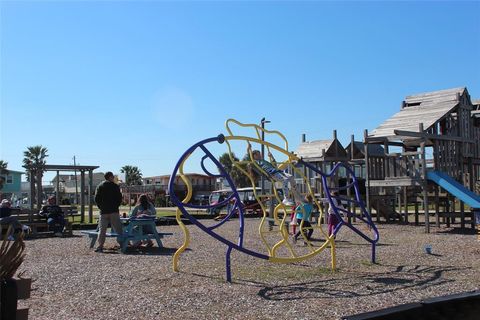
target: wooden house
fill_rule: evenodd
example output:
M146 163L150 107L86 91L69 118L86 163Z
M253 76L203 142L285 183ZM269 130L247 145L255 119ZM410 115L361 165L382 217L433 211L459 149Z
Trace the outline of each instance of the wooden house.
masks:
M17 200L22 198L21 189L21 177L24 172L22 171L17 171L8 169L0 173L0 179L3 181L2 186L0 189L0 200L4 199L8 199L12 201L15 206Z

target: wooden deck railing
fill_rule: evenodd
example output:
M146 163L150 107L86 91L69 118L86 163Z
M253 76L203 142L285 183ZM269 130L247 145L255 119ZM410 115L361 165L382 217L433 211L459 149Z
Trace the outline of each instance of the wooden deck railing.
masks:
M372 157L369 161L369 178L373 180L381 180L395 178L409 178L416 179L421 176L421 164L420 153L416 152L406 152L402 153L391 153L384 156L386 157Z

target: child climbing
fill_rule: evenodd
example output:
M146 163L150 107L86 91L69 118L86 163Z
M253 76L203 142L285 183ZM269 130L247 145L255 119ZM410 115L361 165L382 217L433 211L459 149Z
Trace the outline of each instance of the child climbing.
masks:
M338 218L332 205L333 204L329 204L328 215L328 236L331 236L336 227L339 222ZM338 192L332 191L330 194L334 206L338 207L339 205L337 198L339 196Z
M311 195L307 194L304 200L296 209L296 213L297 225L301 225L303 219L303 223L302 230L299 229L293 239L295 243L299 237L303 232L303 234L307 233L306 238L309 241L313 232L313 229L310 222L311 214L313 210L313 199ZM305 246L306 245L306 241L304 241Z
M253 158L260 168L267 174L276 182L281 182L282 186L283 194L284 198L282 202L285 205L292 206L295 204L289 197L289 189L288 185L290 184L294 198L294 200L300 202L302 197L297 190L295 181L293 176L290 174L280 170L273 164L263 159L261 154L259 150L251 150L251 146L249 143L247 149L247 154L251 153ZM269 152L268 154L272 162L275 163L275 159L274 159L272 154Z

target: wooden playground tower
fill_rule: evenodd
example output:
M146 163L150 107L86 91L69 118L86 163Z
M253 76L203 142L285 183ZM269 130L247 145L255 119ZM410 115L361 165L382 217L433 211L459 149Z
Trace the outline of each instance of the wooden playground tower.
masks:
M302 134L302 142L294 153L303 159L302 160L325 173L329 173L334 167L338 163L342 162L351 166L355 173L359 186L359 190L363 195L364 189L364 181L365 169L363 153L363 142L355 141L352 135L352 142L345 149L337 137L337 131L334 129L332 139L308 141L306 141L306 135ZM316 197L325 200L327 196L325 192L325 187L320 176L310 169L304 168L304 176L308 179ZM347 181L344 170L338 170L336 174L331 177L327 178L329 186L344 186L352 181ZM356 221L355 215L362 209L357 207L352 202L344 203L345 208L354 214L348 217L348 222ZM371 145L369 145L370 157L383 156L383 148ZM306 193L306 185L297 174L296 179L297 185L302 193ZM345 190L340 192L343 197L353 199L354 195L350 187ZM326 203L321 201L320 205L324 205Z
M408 96L402 101L401 110L383 123L371 133L364 132L364 159L363 163L366 176L366 197L368 210L376 209L378 221L382 215L387 221L397 218L401 221L408 222L408 206L415 206L415 223L419 224L419 206L423 207L426 232L430 232L430 224L429 203L433 202L436 227L440 225L440 219L449 226L456 218L460 218L461 228L465 227L465 218L469 217L473 227L473 214L465 209L465 196L469 190L474 192L480 182L480 108L478 102L473 103L467 90L463 87ZM455 195L449 193L432 178L437 173L442 177L455 180L464 186L467 191ZM372 149L372 145L383 146L383 155L369 154ZM378 147L374 150L382 150Z
M323 172L330 172L337 162L348 162L348 156L344 148L338 139L336 130L334 130L332 139L308 141L306 141L306 135L302 134L302 142L294 153L304 160ZM311 170L304 168L304 175L309 181L316 195L322 198L326 197L323 186L321 181L321 177ZM298 185L302 193L306 192L306 187L303 181L296 176ZM339 177L336 175L331 182L332 183L337 185Z

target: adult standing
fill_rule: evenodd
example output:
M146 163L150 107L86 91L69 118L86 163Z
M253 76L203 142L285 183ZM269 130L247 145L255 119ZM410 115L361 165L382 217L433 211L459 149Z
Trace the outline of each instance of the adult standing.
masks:
M112 172L106 172L104 176L105 180L97 187L95 195L95 202L100 210L99 225L98 245L94 252L103 252L103 248L105 241L107 228L109 224L116 233L120 235L123 233L119 212L119 208L122 200L122 195L119 186L114 181L114 176ZM117 238L117 242L122 245L121 239Z

